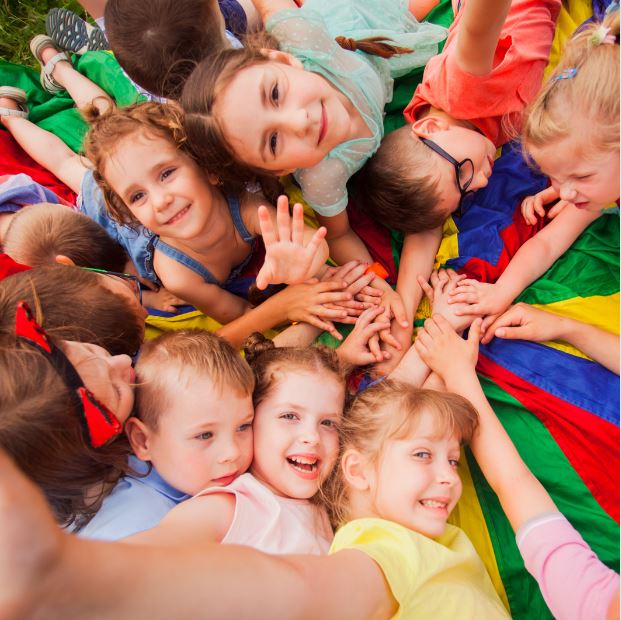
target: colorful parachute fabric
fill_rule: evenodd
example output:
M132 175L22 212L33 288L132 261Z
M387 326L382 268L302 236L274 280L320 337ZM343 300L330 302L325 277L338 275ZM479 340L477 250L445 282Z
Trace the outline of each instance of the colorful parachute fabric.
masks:
M606 564L619 570L619 378L564 343L536 343L496 340L481 350L478 368L486 395L528 466L542 482L562 511ZM524 163L518 145L506 145L496 164L488 187L478 193L474 204L461 218L447 221L437 263L489 282L496 280L520 245L538 231L545 222L530 227L523 222L518 207L522 198L545 187L547 181ZM618 333L619 317L619 218L614 215L603 215L585 231L568 252L518 298L561 315L570 316ZM534 580L525 571L510 525L470 453L460 466L465 492L451 520L465 529L484 561L498 591L515 619L551 618ZM73 150L79 150L86 125L68 97L47 95L39 86L36 72L0 62L0 80L28 91L32 120L62 138ZM74 59L79 70L99 84L123 106L139 99L109 52L93 52ZM351 224L369 246L375 259L384 264L395 282L402 236L377 226L349 204ZM565 0L551 56L551 66L557 61L563 44L578 25L593 13L586 0ZM402 112L423 72L418 70L398 81L393 101L387 106L386 131L404 124ZM174 317L149 317L148 336L168 330L194 326L214 330L220 325L196 311ZM7 134L2 133L1 174L23 171L35 178L36 164L22 156ZM453 18L450 0L442 0L430 15L430 21L448 26ZM71 194L56 179L39 170L37 180L59 194L71 199ZM417 316L418 324L429 312L427 304L422 304ZM293 199L300 199L298 188L288 184L287 191ZM321 341L336 347L337 341L324 334ZM243 275L250 283L253 269ZM597 0L597 11L606 3Z

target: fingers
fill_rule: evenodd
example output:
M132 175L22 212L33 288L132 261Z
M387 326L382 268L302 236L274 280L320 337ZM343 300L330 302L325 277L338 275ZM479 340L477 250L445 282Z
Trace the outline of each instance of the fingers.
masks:
M289 240L291 237L291 224L289 212L289 204L287 196L282 195L278 197L277 204L277 209L276 220L279 240Z
M426 280L420 275L417 276L417 281L423 292L431 304L433 304L434 298L434 290ZM435 272L431 275L432 279L433 279Z
M547 216L549 219L553 219L555 217L569 204L566 200L561 200L557 203L548 211Z
M482 326L482 319L479 317L474 320L470 327L468 335L468 342L474 347L478 349L481 332Z
M368 347L375 361L382 361L383 357L379 342L379 338L376 334L369 339L368 343Z
M266 248L277 241L276 235L271 217L267 208L263 205L258 207L258 215L261 234L264 244Z
M367 296L374 297L382 297L384 292L372 286L365 286L360 292L365 295Z
M304 223L303 206L299 203L295 203L293 209L291 240L294 244L302 246L304 241L304 234L305 230ZM323 236L325 236L325 227L320 227L311 240L308 247L310 248L314 241L317 234L324 228ZM318 247L323 237L322 236L316 246Z
M357 295L360 291L367 287L374 278L374 274L371 273L367 274L363 274L357 279L349 284L347 290L353 294L353 295Z
M271 280L273 274L272 273L271 267L267 266L264 264L261 268L259 272L256 277L256 285L259 290L264 290L269 284Z
M391 296L390 304L390 308L395 319L404 328L409 326L406 309L401 298L397 293Z
M322 226L314 233L311 239L306 247L306 252L310 257L314 257L318 252L325 237L327 233L327 229ZM300 241L297 243L294 239L294 243L303 244L304 226L302 219L302 227ZM302 205L295 205L298 206Z
M381 298L373 296L369 296L361 293L356 294L356 300L360 301L360 302L374 306L379 306L381 302Z
M379 335L381 340L386 344L393 347L397 350L402 350L402 345L395 337L391 332L390 329L385 329L381 331Z
M365 328L371 324L375 319L383 313L383 308L377 306L365 310L360 316L357 322L357 326L361 328Z
M473 304L479 302L479 293L472 287L461 287L452 293L448 301L449 304L456 304L460 303Z
M464 280L467 278L466 274L459 274L455 271L452 269L445 269L444 271L447 273L448 277L451 282L456 283Z
M342 335L336 329L334 325L331 321L323 321L316 316L311 315L306 318L306 322L320 329L329 333L339 341L343 339Z
M488 344L492 340L494 336L495 326L500 317L496 314L492 314L485 317L483 320L481 327L481 332L482 336L481 341L484 344Z

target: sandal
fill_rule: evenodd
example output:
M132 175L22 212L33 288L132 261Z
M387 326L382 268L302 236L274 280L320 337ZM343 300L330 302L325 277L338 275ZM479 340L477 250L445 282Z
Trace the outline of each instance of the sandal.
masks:
M30 41L30 49L32 53L41 65L41 74L40 81L43 88L49 93L54 94L66 90L63 86L53 78L53 71L57 63L61 61L67 61L71 63L71 57L69 53L65 51L61 51L51 58L48 62L44 64L41 55L43 50L49 47L56 49L56 45L52 39L46 35L37 35Z
M45 19L46 32L60 48L80 55L88 51L106 50L110 49L105 35L101 29L91 25L74 12L65 8L51 8Z
M2 86L0 89L0 97L8 98L16 102L18 106L18 109L7 108L5 107L0 107L0 116L11 116L24 118L28 118L28 108L26 104L27 98L26 92L20 88L8 86Z

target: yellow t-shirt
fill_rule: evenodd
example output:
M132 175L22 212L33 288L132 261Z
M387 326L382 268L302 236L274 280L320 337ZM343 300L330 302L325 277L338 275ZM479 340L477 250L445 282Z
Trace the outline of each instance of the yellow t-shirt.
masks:
M333 553L346 548L358 549L372 558L380 567L399 606L393 619L440 620L482 620L505 619L509 616L495 590L482 562L465 533L455 526L447 525L445 533L439 539L432 539L393 522L374 518L353 520L337 531L329 553Z

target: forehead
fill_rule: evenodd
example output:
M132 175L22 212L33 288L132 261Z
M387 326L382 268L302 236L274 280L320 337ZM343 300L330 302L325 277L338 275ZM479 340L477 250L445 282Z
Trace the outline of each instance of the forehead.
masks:
M317 404L326 402L333 402L334 398L344 399L345 388L343 382L333 374L323 369L317 369L312 372L301 370L288 370L278 369L273 374L273 384L266 397L262 402L269 401L287 402L291 404ZM333 408L338 411L342 411L342 404L340 400Z
M427 439L432 441L437 444L445 444L451 449L460 447L460 441L459 437L455 431L447 427L447 423L444 417L437 412L426 409L416 414L408 415L403 418L392 438L396 441L409 443L422 439ZM400 415L395 411L395 416Z

